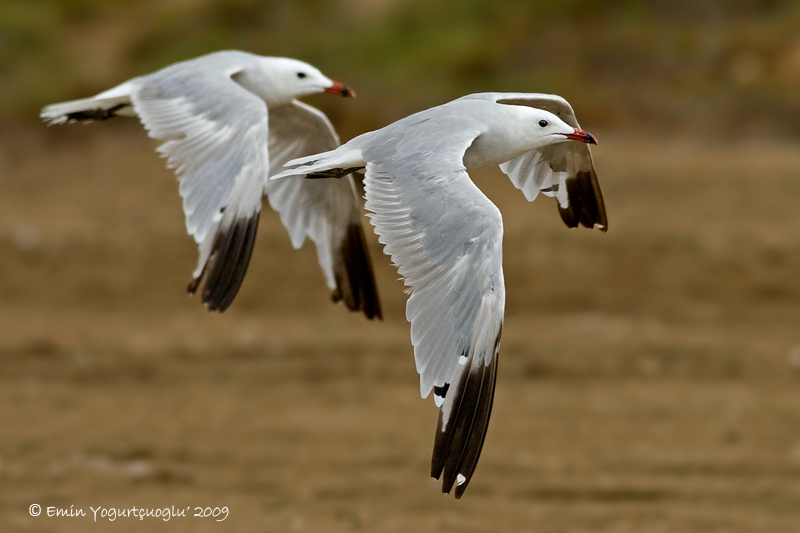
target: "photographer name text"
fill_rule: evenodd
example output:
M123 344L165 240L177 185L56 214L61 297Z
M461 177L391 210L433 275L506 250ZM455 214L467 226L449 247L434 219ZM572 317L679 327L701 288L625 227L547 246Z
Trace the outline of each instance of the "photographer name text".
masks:
M228 506L220 507L177 507L173 506L161 508L140 508L135 506L122 508L97 506L97 508L89 505L89 512L73 505L67 508L48 506L43 509L39 504L31 504L29 508L29 514L34 517L42 515L51 518L79 518L90 517L95 522L100 521L115 521L119 518L131 518L141 520L153 518L165 521L180 518L209 518L219 522L225 521L229 514Z

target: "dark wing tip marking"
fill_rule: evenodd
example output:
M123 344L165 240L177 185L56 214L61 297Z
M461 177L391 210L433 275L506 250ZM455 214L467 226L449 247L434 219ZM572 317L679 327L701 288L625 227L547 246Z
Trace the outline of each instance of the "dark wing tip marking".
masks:
M576 176L566 180L566 184L568 196L568 208L559 208L559 212L564 223L571 228L577 227L579 224L589 228L597 227L602 231L607 231L608 224L603 197L595 171L579 171Z
M556 99L537 97L539 98L501 98L496 101L496 104L525 106L543 110L552 113L560 118L564 119L565 102ZM570 109L567 103L566 110ZM571 122L573 120L566 119Z
M382 312L378 294L371 260L367 250L365 236L360 222L353 222L349 224L338 255L334 261L334 274L337 286L331 295L334 302L343 300L348 309L355 311L362 311L368 319L377 318L382 320Z
M443 399L445 398L450 386L450 383L445 383L444 386L434 386L433 389L434 394L439 397Z
M202 282L203 286L201 298L203 304L207 305L209 311L217 311L221 312L227 309L239 291L249 264L255 240L259 218L259 212L251 217L234 220L230 227L220 230L216 235L210 256L199 277L192 280L186 289L189 294L194 294Z
M453 401L449 419L446 424L446 430L442 430L444 424L443 413L441 409L435 438L431 466L431 476L436 479L442 478L442 492L449 494L455 484L455 498L460 499L469 484L478 462L488 428L494 398L497 370L498 353L496 348L489 366L480 363L462 373L456 395Z

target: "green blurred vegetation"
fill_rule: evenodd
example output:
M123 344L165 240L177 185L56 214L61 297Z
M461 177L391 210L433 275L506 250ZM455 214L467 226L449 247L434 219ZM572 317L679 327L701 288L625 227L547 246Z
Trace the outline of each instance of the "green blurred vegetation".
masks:
M241 49L268 55L285 55L309 61L331 77L355 86L360 99L345 106L324 98L312 101L332 115L346 137L470 92L493 90L558 93L570 100L585 126L663 133L711 133L721 138L800 135L800 2L785 0L663 0L602 2L583 0L534 1L436 0L166 0L4 0L0 5L0 120L8 125L34 121L42 104L92 95L133 76L153 71L170 63L220 49Z

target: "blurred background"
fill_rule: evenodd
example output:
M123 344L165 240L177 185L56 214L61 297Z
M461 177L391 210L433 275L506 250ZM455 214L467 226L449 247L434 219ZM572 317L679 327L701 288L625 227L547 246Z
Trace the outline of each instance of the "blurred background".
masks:
M800 521L800 4L786 0L629 1L335 0L163 0L5 0L0 5L0 522L4 531L228 531L349 531L736 532L795 531ZM371 232L369 237L386 319L375 324L330 303L311 245L295 252L275 213L263 213L256 248L242 291L227 313L211 315L183 292L196 262L196 247L186 234L175 180L135 119L44 128L37 115L44 104L93 95L134 76L222 48L303 59L359 92L353 101L318 95L306 100L326 112L344 139L474 91L554 92L570 100L583 127L600 139L593 151L610 221L609 233L565 228L547 197L529 205L497 169L475 174L475 181L504 212L507 308L494 413L481 461L462 502L443 496L427 474L437 413L431 401L420 401L401 283ZM105 521L29 516L30 504L64 507L229 507L226 522L197 518Z
M359 104L338 112L337 123L346 136L382 126L409 113L472 92L490 90L551 92L565 95L592 126L625 129L657 128L660 134L696 132L721 139L800 135L800 6L788 0L626 1L603 3L572 0L557 2L454 0L338 0L334 1L250 0L170 0L162 2L89 0L5 1L0 9L0 117L17 122L29 122L43 103L87 96L134 76L150 72L174 62L221 49L242 49L266 55L283 55L301 58L359 88ZM341 108L337 101L328 111Z

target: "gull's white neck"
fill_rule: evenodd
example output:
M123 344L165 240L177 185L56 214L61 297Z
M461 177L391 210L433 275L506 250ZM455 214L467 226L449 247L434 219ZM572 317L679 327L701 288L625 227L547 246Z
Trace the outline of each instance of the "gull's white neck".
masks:
M273 58L264 58L256 57L237 74L233 78L246 89L264 100L268 107L277 107L285 104L292 100L294 96L290 91L288 91L280 77L271 73L269 60Z

